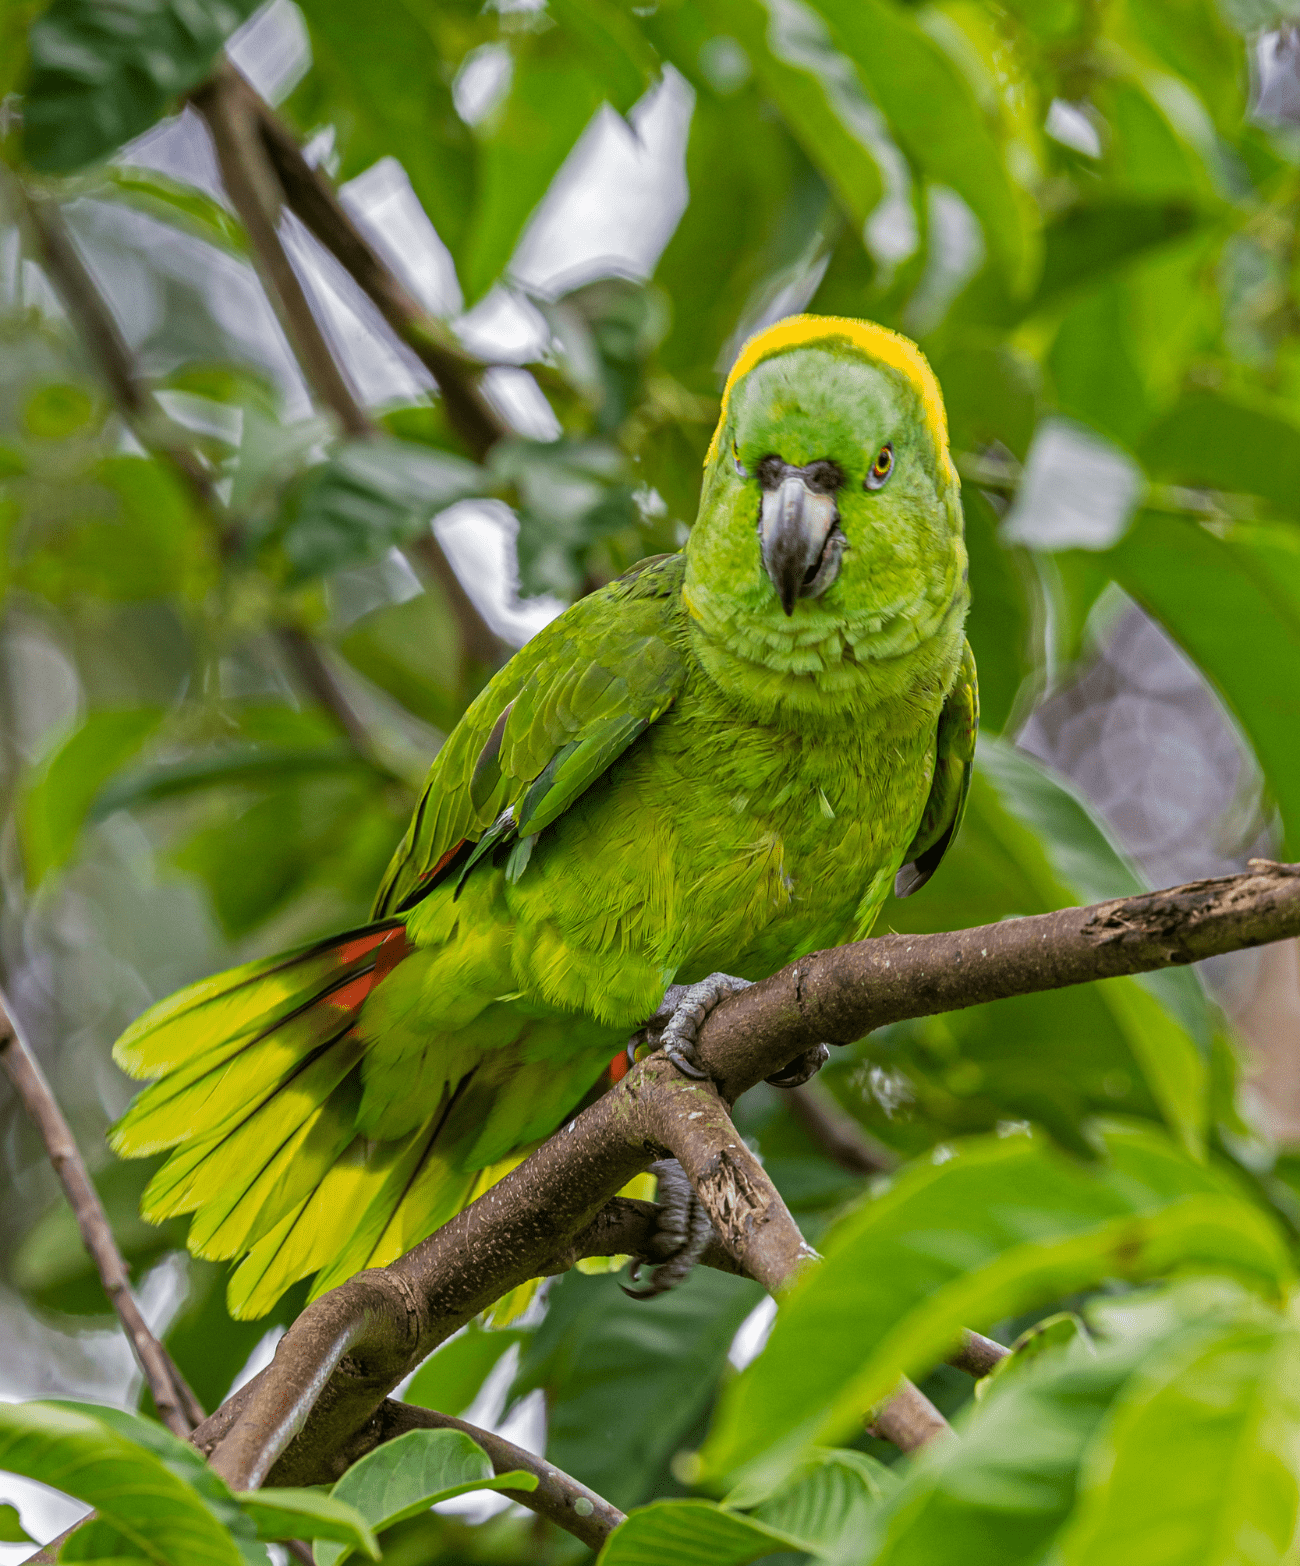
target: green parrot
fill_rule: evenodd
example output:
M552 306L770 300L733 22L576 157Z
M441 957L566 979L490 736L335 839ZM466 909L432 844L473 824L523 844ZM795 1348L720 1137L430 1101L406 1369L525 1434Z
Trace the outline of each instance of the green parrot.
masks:
M959 824L968 788L977 719L976 670L963 631L968 595L962 516L940 388L918 348L871 322L806 315L781 321L749 341L731 373L708 455L698 519L683 552L646 560L569 608L523 647L477 697L442 747L364 927L197 983L148 1010L117 1042L114 1059L132 1076L152 1079L110 1134L125 1157L174 1150L148 1186L141 1209L149 1221L193 1213L187 1244L197 1257L239 1260L227 1296L236 1317L264 1314L292 1283L314 1274L313 1295L406 1252L485 1190L574 1112L672 986L690 984L667 1031L674 1057L689 1072L692 1027L728 985L715 969L756 981L809 951L867 936L892 885L904 896L929 878Z

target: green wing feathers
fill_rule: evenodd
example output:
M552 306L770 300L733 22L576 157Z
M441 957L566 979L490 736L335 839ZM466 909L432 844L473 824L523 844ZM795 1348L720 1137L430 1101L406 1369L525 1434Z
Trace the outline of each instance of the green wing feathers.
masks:
M959 829L969 791L979 719L978 683L972 650L966 642L957 678L944 704L938 723L933 781L918 829L906 852L905 861L895 879L895 895L901 898L912 895L930 879Z
M484 691L434 761L423 798L379 895L375 923L195 984L147 1011L118 1041L114 1058L132 1077L153 1078L112 1132L112 1147L124 1157L172 1152L147 1188L141 1210L150 1222L192 1213L188 1247L199 1257L241 1261L230 1280L229 1305L235 1316L263 1315L288 1286L314 1273L317 1294L366 1267L387 1264L443 1224L563 1119L599 1078L612 1050L607 1029L584 1017L538 1015L512 994L508 922L490 881L472 871L508 852L507 876L523 875L534 838L557 819L672 702L684 678L684 660L669 630L681 565L670 557L593 594L531 642ZM426 904L409 932L402 914L442 888L438 905ZM366 1002L401 967L375 1007Z
M375 902L376 917L408 905L451 867L451 857L467 841L481 844L505 810L513 813L487 847L504 850L518 840L510 871L520 875L527 861L526 842L556 820L673 701L684 681L687 661L671 607L677 602L684 565L681 555L648 560L572 608L529 642L479 695L436 758L412 823L390 866Z

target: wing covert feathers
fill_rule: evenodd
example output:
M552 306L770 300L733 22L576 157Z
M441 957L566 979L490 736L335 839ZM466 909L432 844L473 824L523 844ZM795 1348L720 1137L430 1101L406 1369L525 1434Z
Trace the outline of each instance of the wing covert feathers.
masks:
M960 826L970 786L979 717L977 676L972 651L966 642L957 679L941 711L936 736L936 755L932 784L920 824L895 879L895 895L903 899L920 889L933 875Z

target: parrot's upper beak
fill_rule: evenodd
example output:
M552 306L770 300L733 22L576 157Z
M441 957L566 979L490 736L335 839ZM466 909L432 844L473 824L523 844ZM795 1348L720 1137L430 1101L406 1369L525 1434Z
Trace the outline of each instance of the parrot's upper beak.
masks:
M762 561L788 617L792 614L796 600L802 596L817 597L837 579L845 538L838 525L838 511L833 494L810 489L802 470L787 468L777 487L763 492L759 523Z

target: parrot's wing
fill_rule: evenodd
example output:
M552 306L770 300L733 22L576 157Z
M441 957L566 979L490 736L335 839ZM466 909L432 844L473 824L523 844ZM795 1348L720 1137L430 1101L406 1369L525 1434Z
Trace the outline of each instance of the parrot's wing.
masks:
M671 705L685 679L686 661L680 597L684 557L673 555L652 558L580 601L527 644L475 700L436 757L407 835L399 846L376 899L375 917L406 911L442 881L464 874L489 851L511 849L508 872L512 879L522 873L537 834L553 822Z
M920 889L934 873L960 826L970 786L979 716L978 689L974 657L967 642L958 676L943 706L937 728L935 768L931 788L920 823L895 880L895 895L903 899Z

